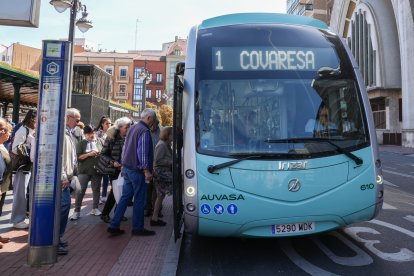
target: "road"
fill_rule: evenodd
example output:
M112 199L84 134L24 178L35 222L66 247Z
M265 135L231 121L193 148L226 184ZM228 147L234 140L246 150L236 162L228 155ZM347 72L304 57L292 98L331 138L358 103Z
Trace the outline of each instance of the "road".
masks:
M187 234L184 235L177 275L310 275L414 275L414 155L406 155L382 151L381 155L385 184L385 203L382 211L378 217L371 221L352 225L340 230L310 236L278 239L253 239L200 237Z

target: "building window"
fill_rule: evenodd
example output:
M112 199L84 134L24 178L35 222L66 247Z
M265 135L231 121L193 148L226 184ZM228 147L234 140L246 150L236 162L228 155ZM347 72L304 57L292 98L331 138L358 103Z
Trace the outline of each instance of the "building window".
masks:
M142 86L140 85L134 85L133 102L143 101L142 100Z
M152 76L153 78L152 73L148 72L147 79L151 81L152 81Z
M134 82L135 84L140 83L142 83L142 81L139 77L140 73L141 73L142 69L137 67L136 69L135 67L134 74Z
M150 89L146 89L146 98L151 98L152 94L152 90Z
M371 105L374 119L374 122L375 128L380 129L386 129L386 115L385 100L384 96L379 98L375 98L370 100Z
M174 51L174 55L177 56L181 56L181 50L179 49L175 49Z
M120 67L119 70L119 80L126 81L128 80L128 68L124 66L122 67Z
M111 66L105 66L105 71L112 76L113 74L113 68L115 67Z
M161 99L161 94L162 94L161 90L157 89L156 92L156 97L157 99Z
M119 88L118 97L126 97L127 95L127 86L125 85L120 85Z
M367 23L367 16L365 11L357 10L359 11L354 13L351 23L351 33L349 31L348 44L358 64L364 80L366 86L375 86L376 82L376 68L377 64L376 55L376 51L373 47L372 38L371 40L372 24Z
M162 74L161 73L157 73L156 76L156 82L158 83L162 83Z

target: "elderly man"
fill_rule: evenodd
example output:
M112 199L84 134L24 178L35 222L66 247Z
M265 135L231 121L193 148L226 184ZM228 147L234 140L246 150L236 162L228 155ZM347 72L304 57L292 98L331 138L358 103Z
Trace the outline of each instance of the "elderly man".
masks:
M155 111L149 108L142 110L141 117L141 122L130 127L125 140L124 148L122 152L122 172L125 180L122 195L115 212L114 217L109 228L106 230L113 236L122 235L125 231L120 229L120 223L127 207L128 202L134 197L133 210L132 231L132 235L145 236L154 235L156 232L144 229L144 210L147 185L152 179L153 157L153 148L150 129L157 119Z
M60 237L59 246L57 252L58 255L64 255L68 254L67 242L63 241L62 238L65 232L68 220L71 202L69 184L70 186L71 181L75 174L76 170L77 163L76 146L74 141L76 139L73 135L73 130L77 125L80 121L81 116L80 111L74 108L69 108L66 112L66 127L64 139L63 150L62 166L61 183L62 190L61 195L61 206L60 229Z

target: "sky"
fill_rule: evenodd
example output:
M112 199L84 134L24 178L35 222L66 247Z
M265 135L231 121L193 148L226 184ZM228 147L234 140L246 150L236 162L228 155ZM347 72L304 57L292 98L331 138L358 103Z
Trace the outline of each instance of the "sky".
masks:
M92 21L93 28L83 34L76 28L75 38L84 38L94 43L103 51L127 52L129 50L161 50L163 43L174 41L175 37L186 38L191 27L199 23L204 19L230 13L249 12L269 12L286 13L286 0L153 0L81 0L82 4L86 5L89 14L88 19ZM42 40L51 39L67 39L69 30L69 10L59 13L49 4L49 0L42 0L39 23L39 28L0 26L0 43L8 46L16 42L41 49ZM8 1L13 4L13 0Z

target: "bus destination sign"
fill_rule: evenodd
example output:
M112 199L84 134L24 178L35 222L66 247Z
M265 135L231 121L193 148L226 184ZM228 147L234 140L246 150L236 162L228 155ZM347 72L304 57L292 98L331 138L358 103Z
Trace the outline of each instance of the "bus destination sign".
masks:
M298 48L292 47L286 48L276 47L278 48L268 47L213 47L213 71L264 71L287 70L315 71L324 66L333 68L337 68L339 64L337 56L332 48Z

